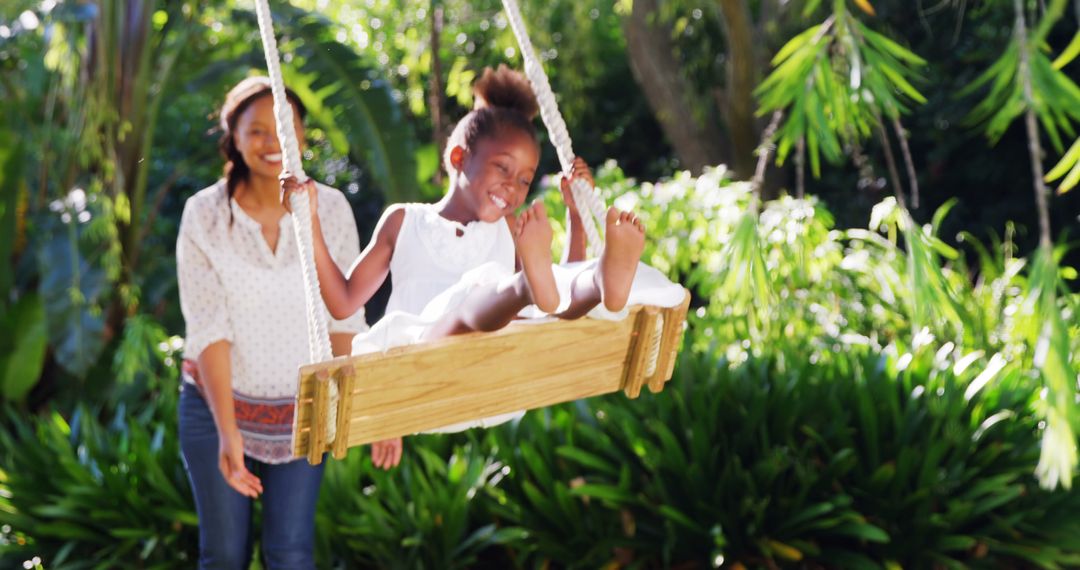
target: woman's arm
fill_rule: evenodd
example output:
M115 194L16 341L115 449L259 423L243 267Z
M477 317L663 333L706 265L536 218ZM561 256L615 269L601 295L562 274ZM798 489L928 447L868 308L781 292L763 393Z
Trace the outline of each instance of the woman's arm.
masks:
M317 212L317 189L314 182L310 180L301 185L296 183L294 177L282 181L284 192L282 197L286 200L290 192L308 191L312 214L312 229L315 260L323 299L331 315L336 319L344 319L356 312L378 291L389 272L389 265L404 215L404 209L399 205L392 206L385 211L375 230L373 238L354 263L347 278L335 264L323 236Z
M201 352L197 360L200 379L208 405L212 413L219 437L219 468L228 484L243 495L254 498L262 493L261 481L247 469L244 460L243 439L236 422L234 403L231 385L231 363L230 359L231 343L227 341L219 341L211 344Z
M177 273L180 301L186 329L185 357L196 362L198 382L202 387L213 417L219 438L219 467L228 484L244 495L254 497L262 491L260 480L249 472L244 465L243 441L236 422L231 385L231 367L230 354L233 335L227 300L227 291L199 236L205 235L204 220L206 213L197 198L187 202L182 216L176 249Z

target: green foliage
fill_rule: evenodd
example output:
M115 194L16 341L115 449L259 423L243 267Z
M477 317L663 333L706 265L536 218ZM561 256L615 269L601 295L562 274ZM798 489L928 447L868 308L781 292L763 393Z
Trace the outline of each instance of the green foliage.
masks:
M498 486L509 471L482 449L472 444L450 447L445 438L427 436L411 439L399 467L390 472L375 468L367 454L355 449L345 460L331 462L326 469L317 524L322 541L321 550L331 552L334 560L351 567L446 569L474 567L481 553L498 545L520 542L528 535L524 529L483 522L482 503L499 499L506 502L505 492Z
M69 422L56 413L32 420L8 413L8 424L0 433L0 457L4 466L0 474L0 522L7 531L0 541L0 561L13 562L39 555L50 569L139 567L144 568L190 568L196 552L197 519L185 474L179 460L179 446L175 431L175 397L162 393L152 421L145 423L130 418L122 407L108 425L99 423L91 409L81 408Z
M525 517L577 515L575 519L557 518L537 532L552 534L535 555L575 567L595 567L622 556L644 565L709 564L716 559L758 567L800 561L824 564L896 562L907 568L976 561L994 567L1024 558L1049 564L1076 563L1076 546L1058 524L1077 528L1066 511L1078 498L1039 492L1029 474L1038 446L1034 417L1025 411L1031 392L1016 369L994 389L967 399L962 388L979 372L976 367L953 370L960 354L924 347L913 355L886 355L868 346L854 345L823 366L796 359L809 348L792 343L772 356L735 365L711 355L687 353L679 363L677 376L662 395L629 402L618 395L528 416L515 428L501 428L495 436L501 448L527 460L532 447L514 447L515 443L553 446L544 439L557 438L556 453L528 461L519 459L508 484L522 486L521 478L548 483ZM607 541L590 541L581 530L608 527ZM1030 546L1050 539L1073 554ZM562 555L547 544L562 544L568 552ZM571 489L560 505L560 488ZM1003 422L1000 410L1008 410L1009 422ZM514 431L532 436L512 438Z
M97 360L105 346L103 305L109 301L108 296L111 290L111 283L103 268L93 266L83 254L80 246L85 233L75 217L81 212L62 211L61 218L45 222L54 230L46 234L53 236L39 246L37 253L39 270L42 279L39 289L45 305L50 344L58 354L60 364L73 375L82 377Z
M23 196L21 174L24 150L14 133L6 130L0 130L0 229L0 260L7 260L11 258L16 244L20 224L18 211L20 199ZM0 311L8 302L8 296L14 283L12 272L4 271L0 276Z
M1053 252L1046 248L1040 248L1036 254L1030 276L1031 293L1020 311L1020 322L1025 324L1027 341L1036 348L1033 364L1040 372L1046 392L1043 403L1043 414L1048 418L1043 450L1037 471L1045 487L1053 489L1059 483L1066 488L1071 488L1071 480L1077 466L1077 430L1080 426L1080 413L1077 409L1076 392L1077 373L1070 360L1074 352L1058 300L1059 290L1063 290L1058 263Z
M944 212L922 227L890 200L875 208L868 229L837 230L831 213L817 200L777 199L752 216L750 185L728 179L723 168L639 186L610 165L596 173L608 201L638 209L651 231L645 260L693 289L695 301L687 347L667 391L630 402L620 395L532 412L518 423L465 436L409 438L404 466L389 474L374 469L361 450L329 466L318 520L321 563L387 567L563 567L717 565L765 566L1070 567L1080 565L1075 491L1044 492L1030 475L1037 458L1040 481L1068 485L1076 464L1073 354L1080 350L1077 299L1061 282L1071 272L1057 252L1025 260L1008 238L986 246L965 235L974 265L941 238ZM0 306L0 378L4 398L17 401L33 388L45 354L105 389L91 391L109 403L70 414L9 412L0 431L0 527L0 566L42 554L48 567L189 567L195 552L194 516L178 455L175 428L175 342L157 322L172 300L170 241L180 196L220 174L204 118L236 76L263 65L246 13L184 1L100 4L114 16L123 8L153 5L149 48L126 53L122 22L98 22L88 4L61 1L49 15L33 2L17 0L0 9L9 22L27 9L37 11L44 25L0 39L1 132L20 133L0 140L0 247ZM469 86L478 68L517 57L497 1L305 3L326 18L277 3L288 77L312 110L312 172L340 173L345 153L395 199L408 198L438 167L434 144L423 147L424 169L412 166L412 129L426 133L425 89L431 74L427 13L436 4L446 8L442 51L451 116L469 103ZM788 115L778 142L786 158L801 138L811 150L812 168L852 152L880 126L926 96L938 103L944 90L919 82L922 58L850 14L846 2L832 2L832 18L784 47L761 98ZM645 104L627 95L620 3L559 1L526 12L571 123L591 141L579 150L665 161L647 129ZM1065 72L1080 46L1078 35L1055 59L1044 45L1064 2L1052 0L1030 41L1035 104L1055 145L1074 135L1076 87ZM722 86L723 63L704 22L679 7L714 5L681 1L662 6L677 33L679 55L700 87ZM123 57L135 98L152 103L129 115L116 88L82 67L89 49ZM998 99L982 108L986 125L1010 117L1019 65L1005 51L1000 78L987 76L975 85ZM1074 146L1047 176L1067 192L1079 173ZM979 32L1002 36L989 4L980 7ZM984 62L986 49L963 48L954 59ZM553 219L561 221L557 193L548 193ZM90 46L86 29L97 26L101 42ZM936 108L933 121L955 120ZM140 258L127 246L146 243Z
M584 425L575 426L582 419L578 412L587 415L588 405L582 401L575 406L565 406L531 412L520 422L501 427L489 434L487 441L505 463L509 477L505 483L506 497L495 506L495 515L530 531L520 547L519 557L539 563L553 563L570 568L598 568L611 560L614 550L631 546L619 513L597 508L578 493L587 489L586 477L590 472L603 471L618 480L621 468L593 450L584 453L572 445L578 429L597 437L604 436ZM607 494L625 495L623 488L613 488Z
M609 164L596 173L608 201L637 211L656 235L644 258L692 287L697 301L676 375L663 392L630 401L620 394L530 412L522 420L480 433L407 438L404 462L395 472L381 472L360 449L327 467L317 524L321 564L366 567L564 567L716 565L770 566L1069 567L1080 564L1080 494L1041 490L1032 474L1041 452L1040 477L1068 481L1075 439L1053 414L1063 390L1032 380L1036 371L1057 381L1077 376L1069 355L1080 349L1080 333L1070 308L1077 297L1060 289L1059 268L1040 259L1026 272L1023 259L985 255L974 283L962 258L935 235L944 212L927 228L916 226L891 199L877 208L869 230L835 231L830 214L817 201L785 199L765 204L759 219L744 216L752 199L748 184L729 180L723 168L640 187ZM160 406L150 415L118 411L113 427L103 427L82 411L68 425L58 416L30 423L16 416L0 445L5 474L0 492L0 518L13 529L0 553L17 557L69 548L68 562L90 560L81 552L103 552L111 567L151 566L160 551L194 557L192 521L179 464L171 415L173 380L160 382ZM133 362L140 345L171 358L171 341L144 319L137 319L117 352ZM136 384L162 364L152 360L127 369ZM1055 309L1061 321L1045 335ZM553 219L562 220L550 190Z
M752 199L748 184L728 180L721 168L694 179L685 174L662 184L644 184L637 189L614 168L604 167L597 174L598 187L606 188L608 201L636 211L660 236L645 252L644 259L690 287L707 303L694 314L702 333L692 339L697 350L719 343L730 360L766 355L776 346L811 337L820 347L808 356L815 362L831 358L830 351L855 340L881 346L896 342L912 345L938 341L990 354L1001 352L1028 370L1044 367L1039 350L1052 340L1061 359L1054 364L1059 380L1046 382L1049 401L1072 423L1071 384L1060 381L1076 368L1068 356L1080 348L1080 339L1061 319L1072 318L1070 294L1060 299L1053 291L1064 290L1056 263L1046 268L1041 260L1024 275L1025 260L985 254L975 283L960 253L935 235L952 205L945 205L926 227L918 226L891 197L874 208L869 230L833 231L831 217L813 200L780 199L766 204L758 221L743 216ZM555 192L548 194L553 219L560 220ZM1061 323L1049 332L1042 327L1053 313Z
M812 171L816 178L821 175L821 155L835 164L845 156L845 147L869 139L875 128L883 128L882 116L892 119L908 111L907 100L925 104L926 99L912 84L916 69L925 66L927 62L891 39L874 31L853 17L842 2L836 2L832 15L821 24L812 27L797 35L781 48L771 62L775 69L755 90L760 102L759 116L785 110L787 116L777 134L777 163L782 164L799 141L805 141Z
M957 96L970 95L989 85L988 94L971 112L966 121L971 125L982 125L991 142L996 143L1015 119L1024 113L1029 107L1033 109L1047 133L1055 149L1059 152L1063 151L1062 133L1072 137L1077 135L1072 123L1080 120L1080 87L1063 71L1054 65L1046 54L1030 45L1022 45L1013 41L999 59ZM1032 85L1034 98L1029 102L1024 94L1024 77L1029 77ZM1027 67L1022 66L1021 50L1027 50Z
M35 291L44 302L49 343L45 354L60 367L46 365L45 392L54 384L80 386L91 372L107 371L115 359L121 375L129 377L141 361L114 357L114 335L125 335L126 317L153 312L159 317L175 304L175 270L170 252L179 211L167 212L177 198L176 185L204 186L220 175L220 162L205 134L214 122L199 123L218 105L227 83L247 73L246 61L262 68L259 45L244 35L253 28L219 6L179 0L166 2L105 2L92 6L70 2L25 7L41 25L27 26L6 20L0 44L0 95L6 103L0 116L3 147L0 158L0 252L2 305ZM347 155L367 167L362 173L397 201L417 197L412 131L380 72L369 61L337 41L327 20L282 4L281 28L290 39L282 44L293 58L290 77L316 114L312 151L320 160L311 169L330 183ZM361 182L355 168L340 179L355 195ZM64 390L60 400L76 397L76 390ZM215 18L227 18L229 27L219 26ZM221 91L212 97L192 90Z
M41 25L19 26L10 41L14 51L23 46L17 68L0 68L0 92L13 111L5 116L5 128L20 133L20 144L13 147L23 159L3 186L19 213L17 227L31 236L31 243L17 251L4 248L5 276L15 276L13 298L27 294L26 286L35 286L44 303L49 335L49 352L66 373L81 380L104 353L108 318L124 314L136 301L135 266L142 243L141 228L148 214L145 202L149 161L144 160L172 65L183 46L186 33L154 35L148 23L152 12L144 3L106 2L94 7L68 2L36 7L20 16ZM183 3L176 2L163 9L174 10L178 22ZM23 263L14 264L11 254L15 253Z
M368 59L338 40L332 22L317 13L294 8L290 3L278 2L272 6L277 34L292 39L281 43L280 52L288 56L290 72L286 77L288 85L300 94L321 127L329 133L336 152L347 155L368 168L374 181L390 203L416 200L419 195L416 176L415 142L413 133L382 72ZM237 19L254 19L253 13L237 13Z

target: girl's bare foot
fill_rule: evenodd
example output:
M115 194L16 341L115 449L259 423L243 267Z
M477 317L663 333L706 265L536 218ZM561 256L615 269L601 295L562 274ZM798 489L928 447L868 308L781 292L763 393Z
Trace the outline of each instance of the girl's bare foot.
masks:
M596 275L597 283L600 289L605 308L611 311L618 311L625 307L644 245L645 239L643 225L636 215L612 207L607 210L606 223L605 244Z
M521 260L525 280L533 302L542 312L551 313L557 309L560 299L552 268L551 246L552 240L552 230L543 205L538 201L525 210L515 221L515 242L517 253Z

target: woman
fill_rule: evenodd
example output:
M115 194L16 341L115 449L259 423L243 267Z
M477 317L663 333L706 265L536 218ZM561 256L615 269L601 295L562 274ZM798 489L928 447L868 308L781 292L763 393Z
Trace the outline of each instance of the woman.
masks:
M280 202L278 177L282 170L282 152L278 142L269 80L253 76L240 82L229 92L219 115L223 134L219 147L226 160L224 179L188 198L181 222L176 252L181 304L186 326L185 373L179 408L180 435L183 458L195 496L200 525L200 568L248 568L254 536L251 526L254 498L262 497L262 554L266 568L313 568L314 516L323 467L292 459L291 431L298 367L308 360L307 320L303 283L290 217ZM318 196L324 234L333 259L342 268L359 254L359 240L349 204L341 192L319 185ZM334 354L348 354L352 336L366 328L362 309L343 320L329 322ZM398 461L399 441L379 445L381 465L389 468ZM302 120L306 110L294 93L289 92L298 139L303 140Z

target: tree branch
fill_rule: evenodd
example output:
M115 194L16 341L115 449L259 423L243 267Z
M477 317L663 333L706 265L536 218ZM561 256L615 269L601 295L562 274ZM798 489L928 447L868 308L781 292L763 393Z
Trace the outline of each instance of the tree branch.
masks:
M903 155L911 188L912 206L914 210L920 207L920 197L917 175L909 145L907 139L907 132L903 127L897 114L892 119L893 127L897 136L902 155Z
M796 197L802 200L805 196L805 137L800 137L796 144L795 167L796 165Z
M1034 100L1030 64L1030 51L1032 45L1029 41L1022 0L1014 0L1014 7L1016 14L1016 32L1020 50L1019 79L1022 83L1026 107L1025 120L1032 171L1039 223L1040 247L1052 248L1048 201L1048 190L1043 180L1042 163L1042 152L1034 106Z
M897 166L884 123L879 115L877 129L880 142L882 146L888 171L890 178L890 182L893 187L898 203L906 209L906 198L899 175Z
M763 183L770 153L775 147L773 140L780 123L784 115L783 111L778 110L773 113L770 123L762 135L761 142L757 149L758 159L754 176L751 182L753 192L760 202L761 199L761 190Z

